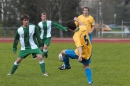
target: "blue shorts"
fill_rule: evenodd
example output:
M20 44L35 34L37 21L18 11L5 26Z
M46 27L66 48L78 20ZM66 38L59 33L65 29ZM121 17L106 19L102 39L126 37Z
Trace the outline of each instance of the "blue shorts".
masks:
M75 55L77 54L73 51L75 50L67 50L65 51L66 57L68 57L72 59L78 59L78 55ZM88 65L90 62L90 57L88 60L84 59L82 59L81 63L85 65Z
M91 44L92 42L92 34L88 34Z

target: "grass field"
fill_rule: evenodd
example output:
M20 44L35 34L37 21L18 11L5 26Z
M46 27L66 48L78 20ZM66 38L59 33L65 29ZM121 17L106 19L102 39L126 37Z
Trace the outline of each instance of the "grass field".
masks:
M11 76L7 76L6 74L11 70L13 64L17 57L17 53L15 56L12 52L12 43L0 43L0 86L88 86L86 79L84 70L81 64L75 60L70 60L72 69L68 70L63 70L65 71L58 70L58 66L59 66L63 63L59 61L57 56L62 49L66 49L66 48L70 49L74 49L76 47L72 44L74 43L52 43L49 48L49 57L46 59L45 57L46 69L49 75L50 76L46 77L41 75L41 71L37 59L33 59L30 54L26 59L22 61L19 67L15 73L15 74ZM93 52L92 61L90 65L92 70L94 86L129 86L130 84L130 49L130 44L128 43L93 43ZM19 50L19 45L18 48Z

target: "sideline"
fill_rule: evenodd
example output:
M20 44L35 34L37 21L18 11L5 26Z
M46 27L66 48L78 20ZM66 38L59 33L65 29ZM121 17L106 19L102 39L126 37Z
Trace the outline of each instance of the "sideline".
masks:
M105 43L112 42L119 43L130 42L130 39L128 38L93 38L93 43ZM52 38L51 42L73 42L73 39L71 38ZM14 39L12 38L0 38L0 42L6 43L11 42L13 42Z

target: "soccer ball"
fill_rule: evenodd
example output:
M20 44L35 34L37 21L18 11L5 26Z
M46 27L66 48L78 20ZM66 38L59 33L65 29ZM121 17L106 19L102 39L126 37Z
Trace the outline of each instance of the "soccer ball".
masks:
M62 62L63 62L63 58L61 52L58 56L58 59Z

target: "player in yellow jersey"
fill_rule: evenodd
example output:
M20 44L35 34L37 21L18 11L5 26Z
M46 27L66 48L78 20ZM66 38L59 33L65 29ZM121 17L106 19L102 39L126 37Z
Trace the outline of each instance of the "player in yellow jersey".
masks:
M83 14L78 16L78 19L76 16L74 19L76 22L75 21L76 25L76 26L80 26L80 23L83 23L85 25L88 32L89 37L91 42L92 42L92 33L94 29L95 22L94 18L90 15L89 14L89 8L88 7L84 7L83 10Z
M69 58L74 59L78 59L79 62L83 64L85 71L86 76L88 80L88 84L92 84L92 75L91 70L89 66L91 57L92 47L91 43L88 36L88 33L85 26L82 25L78 27L77 28L75 23L72 19L71 21L68 21L66 25L69 31L70 30L72 32L74 32L73 39L75 43L76 47L76 49L74 50L66 49L61 51L61 52L63 59L64 65L60 66L59 69L61 70L70 69L71 67L69 62Z

